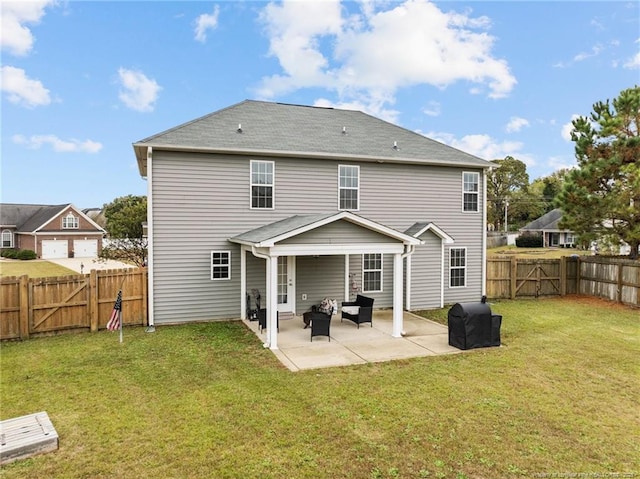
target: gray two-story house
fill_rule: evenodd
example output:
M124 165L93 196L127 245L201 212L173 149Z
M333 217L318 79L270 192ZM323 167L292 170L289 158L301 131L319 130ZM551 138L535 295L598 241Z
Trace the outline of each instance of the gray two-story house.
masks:
M284 311L300 315L327 297L345 302L359 294L375 299L375 308L393 308L393 336L402 335L402 311L436 308L457 302L480 300L485 285L486 175L491 163L379 119L357 111L255 101L245 101L134 143L140 173L148 181L148 232L149 236L150 324L158 324L247 317L247 295L258 290L267 313L267 345L277 350L277 314Z

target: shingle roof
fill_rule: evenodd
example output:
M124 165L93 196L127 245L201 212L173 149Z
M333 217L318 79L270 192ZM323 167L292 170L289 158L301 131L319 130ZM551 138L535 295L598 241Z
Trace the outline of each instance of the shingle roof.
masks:
M544 230L548 231L552 230L556 230L560 231L559 223L562 218L562 213L561 209L556 208L533 221L529 223L520 229L522 231L540 231Z
M18 231L34 231L46 222L58 214L68 206L68 204L60 205L44 205L22 204L10 204L4 203L0 205L0 225L5 226L11 226L15 225Z
M486 168L492 166L489 162L411 131L359 111L246 100L242 102L144 139L134 144L141 172L145 176L146 148L150 146L157 148L216 150L241 153L245 152L271 154L289 153L303 156L307 155L393 161L416 162L457 166Z

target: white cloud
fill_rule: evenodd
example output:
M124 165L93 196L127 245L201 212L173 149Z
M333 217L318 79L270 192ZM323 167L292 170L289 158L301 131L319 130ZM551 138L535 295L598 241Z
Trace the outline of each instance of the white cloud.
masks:
M571 142L571 133L573 132L574 128L572 122L572 121L577 119L581 116L574 113L571 117L571 121L570 121L562 126L561 131L561 135L564 140L568 142Z
M624 68L631 69L640 69L640 52L637 52L634 56L630 57L623 65ZM639 44L640 44L640 39L639 39L634 43Z
M522 152L523 142L505 141L500 142L488 135L484 134L467 135L459 139L450 134L441 132L429 132L425 136L486 160L504 159L507 156L511 156L523 162L529 167L536 166L536 161L532 156L526 153Z
M285 1L281 4L270 3L261 14L270 42L270 54L278 59L283 73L262 79L258 95L268 98L298 89L318 87L334 90L347 102L354 98L369 97L373 102L388 101L393 103L397 89L422 84L427 84L442 88L459 81L469 82L469 88L478 89L493 98L506 97L517 83L505 60L494 58L491 52L495 39L486 32L491 23L487 17L472 18L469 13L443 12L427 0L408 0L402 3L377 3L373 2L349 3L349 8L360 7L357 13L350 15L337 0L318 2Z
M548 158L547 164L553 171L557 171L563 169L570 169L576 166L575 158L568 158L561 156L553 156Z
M155 102L156 102L161 88L156 81L145 76L142 72L121 68L118 71L121 88L119 95L120 100L128 107L134 110L142 112L153 111Z
M530 125L529 121L523 118L517 117L511 117L510 120L506 126L506 131L509 133L516 132L520 131L523 127L526 127Z
M440 115L441 113L441 106L439 102L431 101L430 101L427 106L422 109L423 113L429 116L436 117Z
M214 9L212 14L202 14L198 16L195 22L196 26L195 31L195 39L200 42L204 43L206 40L207 30L213 30L217 27L218 23L219 11L219 7L217 4Z
M95 154L99 152L102 148L102 144L91 140L86 140L82 141L77 139L63 140L52 134L46 135L33 135L28 138L22 135L14 135L13 138L14 143L24 145L28 148L33 149L40 149L43 145L48 145L56 152L70 153L74 152Z
M0 11L1 21L0 43L2 50L5 50L14 55L21 56L27 55L31 51L34 42L34 38L31 31L25 24L38 24L43 15L46 7L55 3L53 0L32 0L28 1L3 1Z
M22 105L31 108L38 106L48 105L51 101L48 88L47 90L40 81L28 78L24 70L10 66L2 66L1 71L1 90L6 93L8 100L12 103Z
M603 51L603 47L600 45L595 45L594 47L593 45L591 52L582 52L576 55L572 60L576 62L583 61L589 58L594 57L598 55Z

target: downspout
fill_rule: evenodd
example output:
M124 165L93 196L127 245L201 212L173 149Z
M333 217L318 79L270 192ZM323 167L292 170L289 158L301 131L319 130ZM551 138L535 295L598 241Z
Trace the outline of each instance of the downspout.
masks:
M154 244L153 211L152 180L153 174L152 161L153 151L150 145L147 149L147 236L148 240L147 247L147 262L148 284L148 332L152 332L155 330L154 323L154 315L155 311L154 304Z
M483 172L483 206L482 229L482 234L481 259L482 263L481 268L481 296L486 296L486 283L487 253L486 249L487 245L487 172L486 168Z
M415 250L415 245L407 245L406 251L401 256L402 261L407 258L405 273L406 275L406 282L405 301L406 309L410 311L410 303L411 297L410 293L411 287L411 264L409 256L413 254Z

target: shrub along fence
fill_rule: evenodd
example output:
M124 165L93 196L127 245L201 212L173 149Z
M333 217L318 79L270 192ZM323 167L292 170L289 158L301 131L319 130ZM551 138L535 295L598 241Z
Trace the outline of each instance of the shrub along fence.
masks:
M524 259L513 257L488 257L487 262L487 297L495 299L502 298L534 297L555 295L580 294L600 297L634 306L640 306L640 262L623 258L600 256L566 257L558 259Z
M111 270L93 270L88 274L46 278L30 278L26 276L2 278L0 282L0 340L13 339L26 339L30 337L66 330L90 331L94 332L105 328L111 314L118 291L122 288L122 317L124 325L147 325L148 272L146 268Z

